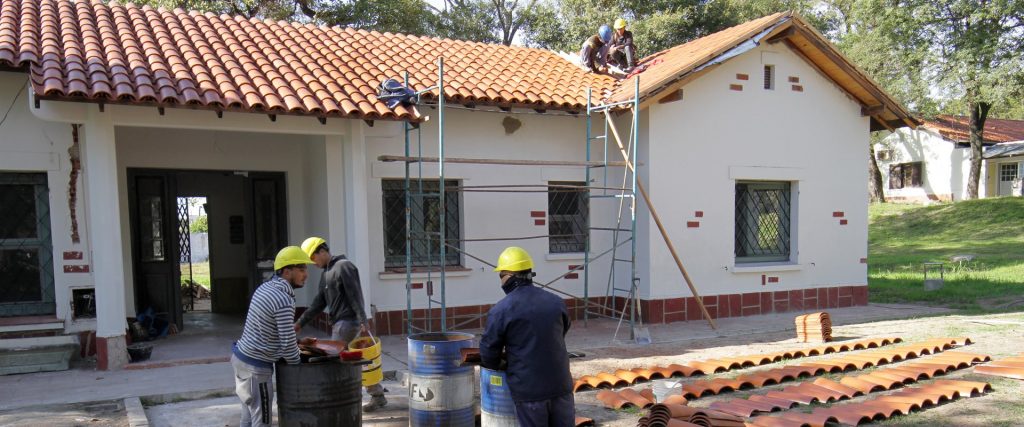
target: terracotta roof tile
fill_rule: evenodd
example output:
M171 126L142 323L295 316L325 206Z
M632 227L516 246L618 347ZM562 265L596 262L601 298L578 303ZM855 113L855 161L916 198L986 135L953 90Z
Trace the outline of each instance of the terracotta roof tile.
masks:
M586 87L594 87L598 94L608 94L616 82L611 77L586 73L552 51L376 32L340 27L328 27L145 7L94 0L5 0L0 8L0 67L28 70L34 90L41 98L253 111L257 112L388 119L416 119L416 111L399 106L393 111L376 98L376 86L385 78L400 78L408 70L412 88L419 90L436 84L437 56L446 57L445 95L458 102L572 110L585 108Z
M990 118L986 120L983 136L986 143L998 143L1018 141L1024 140L1024 120L1014 120ZM939 115L934 118L925 120L925 126L936 130L945 138L957 142L969 142L969 117L963 116Z

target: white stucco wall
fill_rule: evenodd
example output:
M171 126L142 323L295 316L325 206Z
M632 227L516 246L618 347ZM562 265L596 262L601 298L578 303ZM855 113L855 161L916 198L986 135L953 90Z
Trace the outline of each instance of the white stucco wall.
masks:
M445 157L583 161L585 157L585 120L579 117L497 113L448 109L446 113ZM370 276L373 283L373 302L379 312L406 308L405 273L385 273L382 179L404 177L403 163L387 163L376 160L381 155L404 155L404 142L401 124L379 122L366 133L367 167L370 174L368 185L368 228L370 232ZM548 226L536 226L530 211L548 211L548 196L545 191L528 193L465 192L461 196L461 232L464 239L537 236L548 234ZM466 186L501 185L541 185L553 181L583 181L585 170L579 167L513 166L450 164L446 165L445 178L459 180ZM495 273L480 261L464 255L463 264L467 271L447 272L446 300L449 306L492 304L503 296ZM466 242L463 247L468 253L493 263L505 246L520 245L530 252L536 264L537 281L547 282L566 272L569 265L582 264L583 255L548 254L548 238L512 241ZM436 109L423 109L432 118L422 126L423 156L437 156L438 122ZM583 273L577 280L560 280L554 287L578 296L583 294ZM590 269L600 277L600 290L595 290L593 280L591 294L604 294L607 267L597 264ZM507 116L521 121L521 127L508 136L502 122ZM413 290L414 308L426 307L426 289ZM438 164L423 163L424 178L437 178ZM415 273L413 281L423 283L428 279L426 273ZM434 272L435 298L440 298L439 278ZM599 235L591 245L599 245Z
M0 105L11 110L0 128L0 172L42 172L47 174L49 186L49 195L51 238L53 249L54 288L56 305L56 317L64 321L66 329L70 332L95 329L95 319L72 321L70 314L71 289L92 287L92 273L64 273L63 265L88 265L91 261L89 256L87 215L83 199L83 175L78 177L76 205L80 243L72 243L70 210L68 199L71 168L69 149L72 144L72 128L70 124L46 122L38 119L31 113L25 74L19 73L0 72ZM61 258L64 251L82 252L84 259L65 261Z
M867 194L868 118L860 116L860 107L797 55L780 44L759 47L733 59L685 86L682 101L652 105L649 116L650 138L646 161L650 194L702 296L866 284L866 267L860 260L867 256ZM735 180L791 181L794 185L791 261L778 266L737 266L734 261ZM691 296L654 225L649 223L642 258L650 257L651 273L650 299ZM763 90L761 78L764 64L776 65L776 90ZM793 91L788 77L798 77L803 92ZM762 274L779 277L779 282L762 285ZM832 212L843 212L849 225L842 225ZM687 228L687 221L699 221L699 227ZM742 92L729 89L735 83L743 86ZM751 80L738 80L737 74L748 74ZM696 218L696 211L703 211L703 218Z
M931 199L948 200L963 200L966 196L967 181L970 169L970 148L960 148L953 142L944 139L933 130L923 127L914 130L902 128L886 136L881 143L875 145L876 153L881 150L888 150L891 154L888 160L877 160L881 172L884 192L887 198L914 201L923 201ZM890 165L922 161L922 186L897 189L889 189ZM981 191L985 192L983 184Z

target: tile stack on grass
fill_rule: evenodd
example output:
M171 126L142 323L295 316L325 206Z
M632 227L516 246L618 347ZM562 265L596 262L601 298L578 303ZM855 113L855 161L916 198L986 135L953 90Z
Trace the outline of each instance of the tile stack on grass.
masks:
M1021 355L998 360L975 368L975 373L980 374L998 376L1020 380L1024 380L1024 353L1019 354Z
M795 322L798 342L828 342L832 341L832 326L830 316L825 312L820 312L795 317Z

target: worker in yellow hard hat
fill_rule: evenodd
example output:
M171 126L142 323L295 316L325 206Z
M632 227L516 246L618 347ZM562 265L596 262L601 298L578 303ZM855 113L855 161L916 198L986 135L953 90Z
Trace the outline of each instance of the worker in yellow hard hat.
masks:
M288 246L279 251L274 262L275 273L272 278L258 287L252 297L241 338L233 344L231 361L235 376L236 392L243 404L241 426L271 426L274 389L273 383L274 363L283 358L288 364L298 364L301 359L293 323L295 312L294 289L303 287L308 274L305 266L313 261L297 246Z
M633 40L633 33L626 29L627 23L624 19L620 18L615 21L613 26L614 30L611 40L608 54L610 63L617 66L625 72L629 72L635 67L636 51Z
M368 320L366 316L359 272L355 264L344 255L332 255L326 240L321 237L308 237L300 246L306 257L324 271L317 286L318 291L311 304L294 325L296 332L312 321L327 308L329 312L329 321L332 326L332 340L351 342L362 332L366 332ZM377 384L366 387L371 399L362 409L368 413L387 405L383 385Z
M501 369L503 354L507 357L507 378L519 425L524 427L543 426L575 426L573 385L564 337L571 326L567 310L561 298L533 284L533 261L527 251L519 247L508 247L500 255L494 271L498 272L502 290L507 294L489 310L486 327L480 345L481 366L491 369Z

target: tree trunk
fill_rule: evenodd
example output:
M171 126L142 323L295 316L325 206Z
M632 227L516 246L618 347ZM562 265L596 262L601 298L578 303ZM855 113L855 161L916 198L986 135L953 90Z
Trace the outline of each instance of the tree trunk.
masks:
M873 203L886 203L884 190L881 173L876 160L876 154L873 141L869 145L869 187L870 201Z
M991 107L991 103L985 102L972 102L970 105L970 120L969 125L971 156L971 163L968 182L967 193L967 199L977 199L979 195L979 189L982 161L984 126L989 111Z

